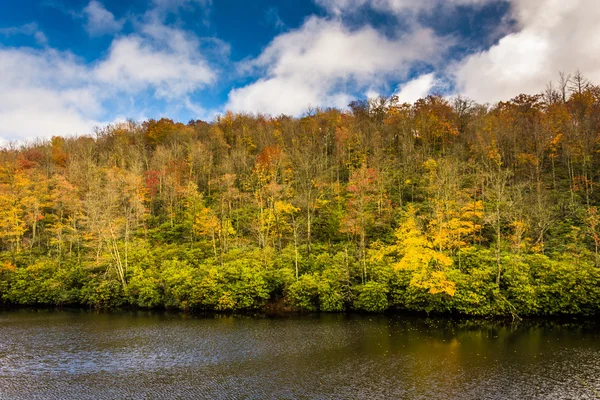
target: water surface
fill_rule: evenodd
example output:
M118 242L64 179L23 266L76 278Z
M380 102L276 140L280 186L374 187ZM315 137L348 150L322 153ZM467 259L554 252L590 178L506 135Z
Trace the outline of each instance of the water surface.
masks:
M518 324L430 318L343 315L291 316L274 318L223 316L192 316L174 313L123 312L97 313L85 311L22 311L0 311L0 399L146 399L189 398L240 399L380 399L528 399L589 399L600 398L600 328L592 321L563 323L538 321Z

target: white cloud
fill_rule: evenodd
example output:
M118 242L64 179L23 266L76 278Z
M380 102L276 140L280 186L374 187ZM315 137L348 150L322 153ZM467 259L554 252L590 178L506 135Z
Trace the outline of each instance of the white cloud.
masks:
M198 6L204 7L206 8L211 6L213 0L153 0L154 7L162 11L175 11L181 8L188 8Z
M19 35L24 35L31 36L35 39L38 44L43 45L47 44L47 38L43 32L41 31L36 23L29 23L16 27L0 28L0 35L8 36Z
M539 93L560 70L571 72L577 69L594 81L600 82L600 8L595 0L511 0L511 15L517 23L516 31L509 33L488 49L468 56L448 68L441 64L456 39L437 36L433 31L419 25L419 16L440 7L479 6L496 0L314 0L330 14L324 18L310 16L299 28L280 34L255 58L239 63L239 69L248 76L257 77L254 82L230 91L225 108L238 111L299 115L310 106L346 107L356 93L389 93L388 82L404 79L425 65L433 67L435 71L399 85L396 92L401 101L412 102L439 86L439 76L451 76L459 93L485 103L508 99L520 93ZM105 55L90 65L70 54L45 47L38 49L0 47L0 142L25 137L88 132L100 121L113 120L116 115L152 115L152 109L138 110L136 103L149 104L148 98L158 98L166 110L186 109L197 115L208 115L214 113L193 102L199 90L214 84L221 75L207 59L227 61L229 46L215 38L198 38L192 33L166 24L167 15L193 7L204 6L209 13L210 0L153 0L154 7L143 15L129 18L134 33L115 36ZM406 31L385 34L368 25L351 28L345 25L345 16L366 7L396 15ZM120 31L125 21L118 20L97 1L93 0L78 17L85 16L89 34L98 35ZM46 46L46 38L34 23L18 27L0 29L0 35L26 34ZM111 110L116 102L120 107Z
M391 12L395 14L402 14L420 12L429 12L439 7L444 7L449 8L459 6L479 6L496 1L504 1L502 0L402 0L315 0L315 2L324 8L330 13L334 15L350 14L358 12L364 7L368 7L383 12Z
M232 90L229 95L229 102L225 109L236 111L266 113L276 115L282 114L293 115L298 115L304 112L310 107L325 105L342 108L346 107L352 98L344 93L328 93L326 87L320 88L311 85L299 78L274 77L267 79L262 79L244 88Z
M422 61L431 62L442 56L447 43L435 35L431 30L419 27L396 38L388 38L369 26L356 30L351 30L343 25L340 20L311 17L299 29L277 36L259 56L245 65L246 69L264 71L264 77L247 86L232 90L226 108L236 111L261 112L275 114L282 113L296 115L301 114L309 106L346 106L351 99L349 93L358 89L384 84L390 76L404 76L415 62Z
M540 93L549 81L556 80L559 71L572 72L578 69L592 81L600 82L600 61L597 56L600 52L600 9L596 0L573 0L569 1L553 0L512 0L512 13L519 26L519 31L507 35L489 49L467 57L453 68L458 91L467 96L481 102L492 102L509 99L521 93Z
M137 33L115 38L106 56L92 64L88 64L68 52L63 52L47 47L43 49L19 48L0 48L0 127L0 139L5 142L9 140L23 140L28 138L91 133L93 127L114 119L116 114L139 115L137 102L147 103L147 97L160 97L167 108L175 104L180 104L197 114L204 109L188 101L181 103L181 98L187 98L197 90L213 83L217 75L204 58L202 50L204 43L193 35L183 30L168 27L157 21L145 21L136 25ZM214 47L219 44L210 40L210 45Z
M48 137L54 135L89 133L92 127L98 123L91 117L101 111L100 98L97 92L84 84L89 78L89 73L71 54L58 52L50 49L40 50L28 50L0 49L0 89L0 137L5 140L21 139L29 137Z
M281 18L277 7L269 7L265 12L265 22L273 27L278 30L282 30L287 27L286 26L286 25Z
M169 14L174 13L176 14L182 11L187 12L201 11L200 22L206 26L210 26L210 16L212 9L212 0L152 0L153 8L145 14L152 15L156 18L161 18L164 20Z
M394 94L397 96L400 103L407 103L411 104L418 100L427 96L436 84L435 75L434 73L428 73L420 76L410 81L399 86L398 91Z
M228 55L229 47L221 41L215 40L201 41L193 33L166 25L162 20L157 9L153 9L144 15L143 19L134 22L136 33L114 39L105 60L97 64L94 71L99 80L128 92L138 92L152 87L156 96L171 99L187 95L216 81L217 72L207 63L203 48L207 54L222 51Z
M101 3L95 0L93 0L83 9L83 13L86 19L85 28L88 33L92 36L101 36L107 34L113 34L119 32L122 28L124 24L124 20L117 20L112 13L105 8Z
M216 74L196 52L189 52L184 48L177 48L182 44L175 41L170 49L158 46L138 35L131 35L115 40L112 44L107 59L97 65L94 72L99 80L125 91L134 92L153 87L158 97L170 98L183 95L194 91L214 81Z

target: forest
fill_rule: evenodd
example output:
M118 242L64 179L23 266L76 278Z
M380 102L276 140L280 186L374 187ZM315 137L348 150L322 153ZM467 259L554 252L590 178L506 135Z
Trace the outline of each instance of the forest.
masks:
M132 307L227 312L262 310L341 312L418 312L510 317L599 314L600 304L600 88L579 74L564 75L541 94L523 95L495 104L478 104L466 98L431 95L412 104L400 104L396 97L354 101L347 110L310 109L301 117L225 113L210 123L195 119L185 124L166 119L121 123L98 129L90 136L62 137L5 145L0 151L0 302L6 306L22 305L103 308Z

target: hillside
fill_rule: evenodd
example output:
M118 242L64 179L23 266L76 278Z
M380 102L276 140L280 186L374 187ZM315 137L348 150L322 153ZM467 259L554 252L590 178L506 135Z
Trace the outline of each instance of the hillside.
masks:
M600 306L600 190L600 88L579 80L568 87L538 95L525 95L488 107L461 98L450 100L432 95L413 104L398 104L394 98L351 103L349 111L315 110L300 118L236 115L229 113L210 123L194 121L184 124L165 119L104 127L91 137L63 137L0 150L0 297L5 304L50 305L169 307L191 310L241 311L273 306L334 312L352 309L366 311L402 310L483 315L522 315L596 314Z

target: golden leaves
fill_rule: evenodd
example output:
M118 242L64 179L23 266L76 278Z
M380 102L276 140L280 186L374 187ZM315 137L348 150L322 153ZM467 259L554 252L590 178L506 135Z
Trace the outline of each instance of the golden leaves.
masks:
M450 296L454 296L456 289L456 284L447 278L445 271L452 266L453 260L443 253L434 249L434 245L425 235L417 223L416 210L411 206L408 210L402 223L395 233L397 240L394 250L401 256L400 260L394 264L394 269L399 270L406 270L412 272L410 285L416 287L428 290L432 294L446 294Z

